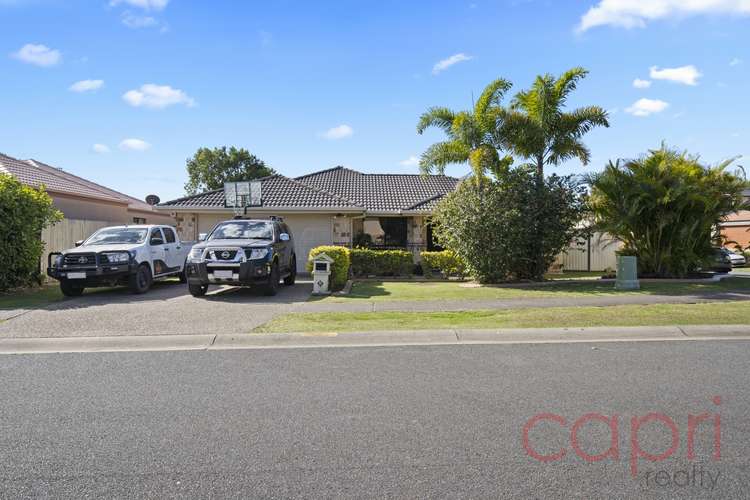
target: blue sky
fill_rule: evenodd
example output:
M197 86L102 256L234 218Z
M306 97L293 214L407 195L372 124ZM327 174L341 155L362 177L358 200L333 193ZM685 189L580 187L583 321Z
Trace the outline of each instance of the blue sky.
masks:
M569 105L597 104L611 111L611 127L587 135L593 161L587 168L573 162L557 169L562 174L600 169L609 158L634 157L663 141L699 154L709 163L750 152L750 105L745 90L750 80L750 2L743 0L693 0L687 8L681 0L620 0L320 1L244 2L168 0L0 0L3 34L0 43L0 151L19 158L35 158L140 198L154 192L164 200L183 195L186 159L200 146L234 145L247 148L279 172L292 176L341 164L366 172L418 172L414 158L442 135L436 130L419 137L414 130L420 112L436 104L462 110L493 79L501 76L514 82L514 91L528 86L537 73L558 73L578 64L591 71ZM456 165L448 173L463 175L468 168Z

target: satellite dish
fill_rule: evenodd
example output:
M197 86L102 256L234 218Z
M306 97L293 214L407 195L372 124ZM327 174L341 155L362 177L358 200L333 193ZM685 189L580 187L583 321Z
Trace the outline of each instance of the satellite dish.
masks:
M156 205L160 203L160 199L157 195L151 194L152 195L148 195L145 199L146 203L153 206Z

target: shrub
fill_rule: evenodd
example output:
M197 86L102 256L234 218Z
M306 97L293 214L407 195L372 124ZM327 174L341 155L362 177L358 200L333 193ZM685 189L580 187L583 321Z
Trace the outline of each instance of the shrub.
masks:
M14 287L25 286L39 281L39 264L43 249L41 233L44 228L61 219L63 214L54 208L52 200L43 188L36 189L22 184L14 178L5 174L0 174L0 243L0 292Z
M442 251L426 251L420 253L424 274L428 275L432 274L433 270L438 270L446 276L454 276L463 277L466 273L466 266L457 254L450 250L444 250Z
M388 276L406 275L411 273L414 266L412 253L404 250L375 250L363 248L356 248L351 251L352 271L355 276L365 276L369 275Z
M341 246L319 246L310 250L307 265L308 272L312 272L312 259L323 252L335 261L331 264L331 288L336 289L343 288L347 281L351 264L350 251L348 248Z
M727 171L730 161L714 167L701 165L696 157L663 147L638 159L621 162L609 163L601 173L593 175L589 179L592 189L589 203L597 229L608 233L623 242L622 254L638 256L639 273L643 276L681 277L699 268L712 258L716 228L725 217L748 206L743 200L742 192L749 184L738 174Z
M526 279L538 279L540 263L544 273L557 256L579 232L576 228L583 214L583 186L572 177L550 176L537 188L533 172L524 166L511 170L495 181L464 181L438 204L432 218L434 233L440 245L453 251L466 266L466 272L481 282L491 282ZM537 260L540 247L542 255L542 263ZM539 228L535 227L535 220L543 221Z

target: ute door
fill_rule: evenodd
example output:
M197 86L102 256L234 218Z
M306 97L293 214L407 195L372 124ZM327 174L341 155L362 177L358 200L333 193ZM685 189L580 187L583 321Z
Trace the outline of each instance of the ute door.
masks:
M149 236L149 249L153 271L153 275L156 276L167 273L168 264L166 262L165 240L160 228L153 228Z
M165 262L172 272L173 272L180 268L184 263L184 258L182 257L181 246L177 241L173 228L167 227L162 227L162 230L164 237Z

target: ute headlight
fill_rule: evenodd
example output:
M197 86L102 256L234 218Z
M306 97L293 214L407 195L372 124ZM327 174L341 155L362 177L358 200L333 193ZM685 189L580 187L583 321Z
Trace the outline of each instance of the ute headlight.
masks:
M188 259L193 262L199 262L202 260L203 254L203 249L201 248L192 248L189 254Z
M262 259L266 258L269 252L268 248L252 248L246 250L246 257L250 260L255 260Z
M118 252L114 253L107 253L101 254L106 257L108 263L124 263L129 262L130 258L130 254L127 252Z

